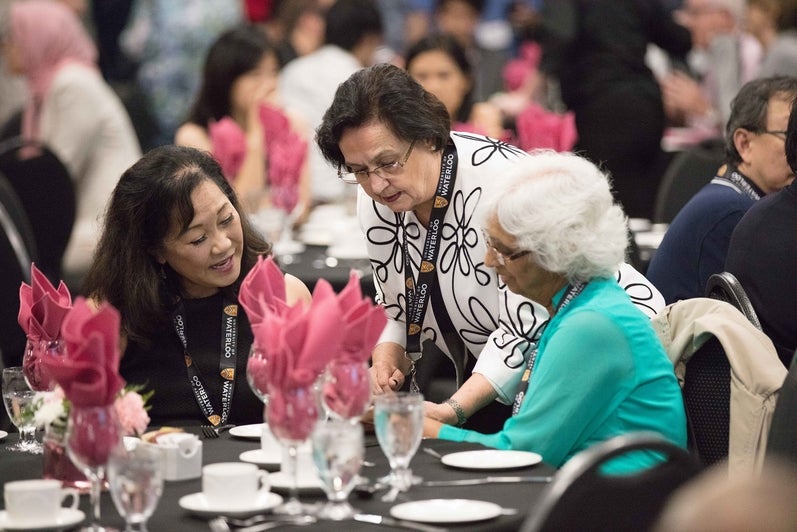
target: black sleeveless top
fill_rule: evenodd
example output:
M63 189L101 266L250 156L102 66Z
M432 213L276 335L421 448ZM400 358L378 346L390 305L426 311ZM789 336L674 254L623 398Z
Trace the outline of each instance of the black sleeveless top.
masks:
M189 381L183 355L183 347L170 321L152 334L149 347L130 341L120 363L120 373L128 384L145 384L145 391L154 390L154 394L150 400L150 426L156 428L165 425L188 426L208 423L197 403ZM221 413L221 378L219 374L219 360L222 341L222 326L221 315L224 302L223 294L219 293L206 298L184 300L184 313L189 352L201 372L217 412ZM253 339L251 327L243 307L238 305L238 335L234 393L228 422L236 424L259 423L263 421L263 404L251 390L246 380L246 365Z

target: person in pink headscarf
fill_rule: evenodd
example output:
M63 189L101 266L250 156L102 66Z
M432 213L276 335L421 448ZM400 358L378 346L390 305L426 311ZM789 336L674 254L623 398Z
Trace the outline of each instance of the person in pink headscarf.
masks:
M76 200L76 218L70 242L65 253L63 268L66 274L81 273L87 269L97 240L99 219L119 175L141 156L141 152L134 129L120 100L102 77L96 65L97 55L96 47L73 10L61 3L42 0L14 2L10 8L9 29L4 48L7 65L12 72L24 76L28 89L28 97L23 114L22 135L27 140L45 144L56 154L69 170L75 184Z

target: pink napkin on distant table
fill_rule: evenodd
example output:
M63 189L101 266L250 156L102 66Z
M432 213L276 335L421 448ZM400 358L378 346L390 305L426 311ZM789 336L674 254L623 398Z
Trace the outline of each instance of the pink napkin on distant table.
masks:
M377 305L368 297L363 297L359 278L356 273L352 270L347 284L338 296L338 302L342 318L344 332L340 352L335 358L355 361L367 361L387 322L384 310L381 306Z
M117 394L123 387L125 383L119 374L119 348L120 314L111 304L104 303L96 312L91 308L83 297L78 297L73 307L64 320L62 328L62 334L67 346L67 354L61 357L49 357L42 362L49 373L63 390L65 397L76 407L105 406L112 404Z
M264 351L268 366L267 376L270 393L276 390L310 386L324 369L331 358L339 351L344 332L341 315L336 294L328 282L322 279L315 284L311 306L306 307L301 303L288 307L286 311L279 313L266 306L264 318L258 327L252 327L256 343Z
M552 149L558 151L570 151L575 144L577 137L574 114L570 112L559 114L548 110L537 104L532 103L517 116L516 123L517 134L519 147L525 151L536 149Z
M72 306L71 296L67 286L62 280L56 290L46 277L35 265L31 263L31 285L21 283L19 294L20 304L18 318L18 323L25 332L27 336L47 340L57 340L60 336L62 322Z
M270 307L273 312L280 314L287 311L286 294L284 275L272 257L264 258L260 256L255 264L242 281L238 297L240 303L246 312L253 329L263 321L265 309Z

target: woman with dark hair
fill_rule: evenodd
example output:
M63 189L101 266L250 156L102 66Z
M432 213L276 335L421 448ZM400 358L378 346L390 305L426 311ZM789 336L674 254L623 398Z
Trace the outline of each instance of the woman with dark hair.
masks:
M246 385L246 363L253 337L246 314L236 301L241 281L257 261L257 256L270 253L270 247L241 214L240 203L216 161L207 153L188 147L164 146L149 152L121 176L107 209L102 235L84 286L85 293L95 301L108 301L120 311L122 320L123 355L119 371L128 382L145 382L154 392L150 414L153 424L186 424L208 422L254 423L262 421L262 404ZM297 279L286 275L287 302L309 301L309 290ZM233 369L232 386L223 382L220 369ZM231 387L234 393L221 394Z
M307 142L296 130L300 128L279 107L277 95L277 82L279 66L276 50L268 41L262 30L251 24L234 28L222 34L210 48L205 62L201 87L186 123L179 128L175 137L175 143L208 151L220 162L224 174L231 183L247 209L256 211L265 196L276 206L291 211L298 201L301 210L309 208L309 176L306 165L307 155Z
M516 147L482 135L450 131L450 116L442 102L412 79L406 71L384 63L359 71L341 85L316 134L323 157L337 167L340 180L359 186L357 211L367 242L378 298L388 314L388 323L371 357L374 393L382 393L402 387L406 374L413 375L425 341L433 344L452 361L460 388L445 403L428 405L427 414L449 424L462 424L473 414L490 404L500 412L483 410L470 426L498 430L509 412L492 401L511 402L523 371L524 361L548 315L544 307L507 290L494 271L482 262L487 247L473 213L484 195L487 181L502 182L508 170L527 154ZM617 279L638 297L637 304L652 315L664 302L652 286L631 267L618 264Z

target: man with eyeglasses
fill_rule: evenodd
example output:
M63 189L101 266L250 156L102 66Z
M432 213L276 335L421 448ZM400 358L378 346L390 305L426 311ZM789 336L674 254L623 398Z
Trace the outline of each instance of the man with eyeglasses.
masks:
M664 296L668 304L683 299L704 296L708 277L723 270L731 235L736 225L745 213L760 197L781 189L793 180L794 174L787 164L784 143L791 105L797 96L797 77L774 77L754 80L744 85L733 101L725 135L726 161L712 181L701 189L681 210L671 223L647 270L647 276Z

